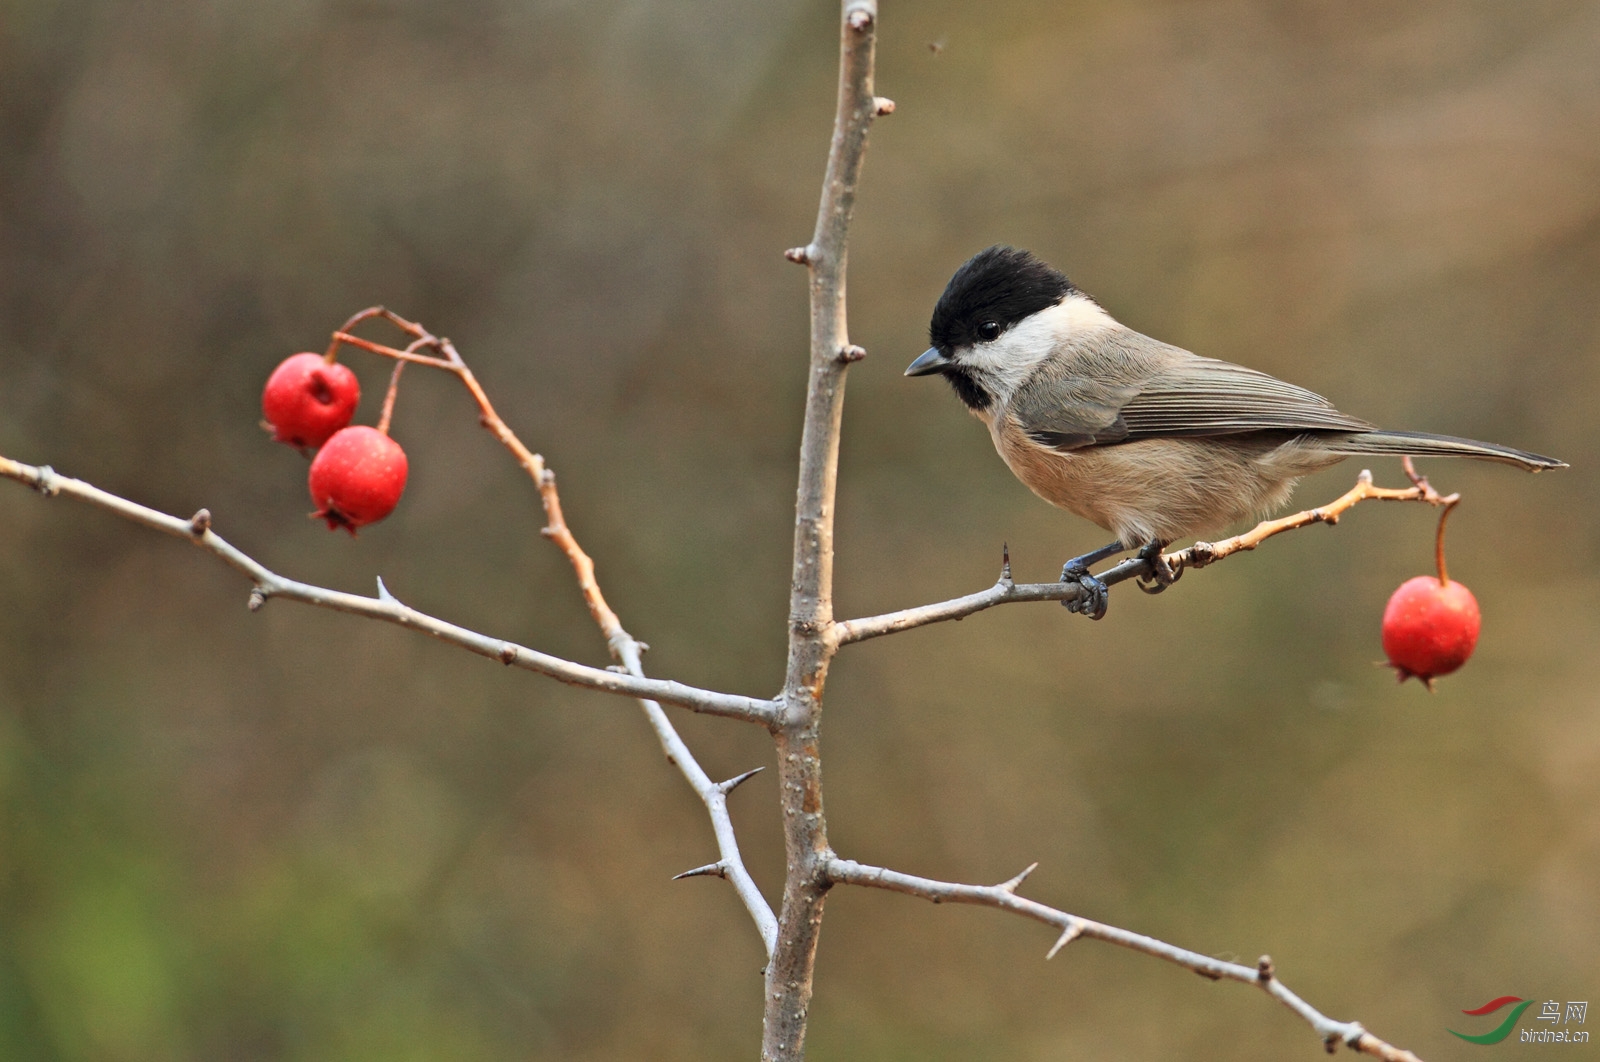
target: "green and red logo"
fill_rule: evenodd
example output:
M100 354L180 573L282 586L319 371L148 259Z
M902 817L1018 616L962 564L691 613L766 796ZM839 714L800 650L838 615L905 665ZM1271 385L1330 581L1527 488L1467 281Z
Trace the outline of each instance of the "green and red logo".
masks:
M1471 1043L1483 1045L1490 1045L1500 1043L1510 1035L1524 1011L1532 1005L1533 1001L1514 996L1508 995L1499 997L1479 1007L1462 1011L1465 1015L1478 1016L1490 1014L1510 1005L1516 1004L1498 1026L1489 1032L1477 1035L1471 1035L1448 1029L1451 1034Z
M1553 1027L1524 1029L1518 1039L1524 1043L1587 1043L1591 1040L1588 1031L1564 1027L1585 1024L1588 1001L1568 1001L1563 1009L1561 1002L1553 998L1545 1001L1533 1020L1536 1024L1545 1021ZM1480 1045L1494 1045L1506 1040L1515 1029L1523 1013L1535 1002L1506 994L1476 1008L1461 1011L1468 1016L1482 1016L1496 1013L1507 1007L1512 1008L1494 1029L1477 1035L1446 1029L1453 1035L1465 1041Z

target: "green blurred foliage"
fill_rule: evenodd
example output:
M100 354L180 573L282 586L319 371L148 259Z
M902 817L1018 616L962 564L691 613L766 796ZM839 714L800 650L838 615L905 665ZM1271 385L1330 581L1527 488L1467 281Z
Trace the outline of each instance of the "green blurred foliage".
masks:
M1141 331L1289 377L1384 425L1492 438L1567 458L1574 468L1548 477L1439 461L1424 470L1467 499L1451 526L1451 572L1476 590L1486 617L1479 655L1431 697L1373 665L1385 595L1431 562L1431 514L1373 505L1198 575L1157 600L1121 588L1104 623L1018 606L846 650L833 671L826 737L832 838L843 854L955 880L999 881L1037 858L1034 896L1245 962L1268 950L1297 991L1434 1059L1471 1056L1444 1028L1493 995L1600 1000L1600 719L1596 404L1600 389L1600 5L1593 0L889 2L883 12L879 89L900 107L873 131L851 255L852 335L871 355L851 372L839 513L840 612L861 615L986 586L1008 541L1021 578L1040 579L1104 534L1029 497L942 385L901 379L944 279L972 251L1001 240L1036 249ZM369 593L376 575L418 607L590 663L605 657L561 558L540 539L537 499L447 378L409 373L394 424L414 469L402 509L355 541L306 520L305 463L257 430L259 387L274 364L377 301L454 338L512 425L560 471L568 515L655 673L755 694L775 690L782 666L793 471L805 368L805 282L778 253L810 233L834 97L836 9L818 0L95 2L0 1L0 448L176 513L210 507L220 532L284 573ZM713 853L704 817L629 705L500 668L409 634L279 602L252 616L237 576L180 543L8 484L0 496L0 1056L26 1061L750 1058L759 1032L761 949L730 892L714 881L668 881ZM849 890L830 899L811 1034L816 1059L1312 1057L1308 1030L1255 994L1086 942L1043 964L1048 933L996 914ZM734 798L751 870L775 897L782 857L770 774ZM716 777L771 761L764 734L685 717L684 734ZM386 366L352 353L374 420ZM1350 463L1301 487L1309 503L1345 489Z

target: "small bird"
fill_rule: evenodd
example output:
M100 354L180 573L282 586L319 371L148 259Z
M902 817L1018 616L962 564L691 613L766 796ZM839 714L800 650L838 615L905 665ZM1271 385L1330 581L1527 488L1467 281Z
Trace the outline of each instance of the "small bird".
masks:
M955 272L931 314L930 348L908 366L906 376L943 375L969 410L987 425L997 450L1012 472L1039 497L1115 533L1116 542L1066 562L1061 581L1079 583L1087 592L1068 606L1099 620L1106 610L1106 586L1088 572L1091 565L1127 550L1140 549L1159 585L1176 578L1161 556L1170 542L1277 509L1287 501L1299 477L1331 466L1352 455L1462 456L1504 462L1536 472L1566 463L1506 446L1440 435L1385 430L1339 411L1319 395L1252 369L1192 353L1137 333L1114 319L1059 271L1026 251L996 245L976 254Z

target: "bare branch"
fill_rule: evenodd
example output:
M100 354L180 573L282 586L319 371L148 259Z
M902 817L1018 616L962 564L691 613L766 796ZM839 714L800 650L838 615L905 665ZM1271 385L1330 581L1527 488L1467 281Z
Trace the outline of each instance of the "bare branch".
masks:
M1414 486L1404 489L1374 487L1370 470L1362 470L1354 487L1328 505L1304 511L1274 520L1264 521L1248 532L1217 543L1197 542L1187 549L1164 556L1176 573L1188 568L1201 568L1239 552L1250 551L1268 539L1282 533L1319 523L1334 525L1347 510L1366 500L1395 501L1418 501L1434 506L1450 506L1459 501L1459 495L1441 496L1421 477L1416 477L1408 457L1406 469L1414 478Z
M93 504L132 521L189 541L215 555L252 581L251 606L258 609L267 599L278 597L381 620L421 632L476 653L577 686L636 697L647 697L707 714L745 720L771 727L778 711L773 701L705 690L672 681L646 679L606 669L593 668L455 625L404 605L386 593L370 598L294 581L273 572L210 530L210 520L184 519L153 510L78 480L57 474L47 466L31 466L0 456L0 475L33 487L48 496L64 495Z
M743 862L727 805L728 794L762 769L758 768L715 784L700 766L659 705L653 700L641 699L640 704L667 757L678 769L703 803L711 820L720 855L715 864L676 876L680 878L712 873L730 882L756 925L769 962L775 952L778 934L778 921L770 905L760 891ZM638 642L622 630L621 637L611 639L630 674L643 677Z
M889 112L873 91L877 10L875 0L845 0L841 5L839 78L833 134L812 240L785 256L808 267L810 286L810 363L799 462L789 618L789 650L782 697L784 721L775 730L787 869L777 950L767 967L762 1060L796 1062L803 1057L807 1013L812 995L815 958L827 885L820 868L829 852L823 810L820 747L821 704L829 664L837 647L830 636L833 620L834 519L843 403L848 367L865 353L849 339L846 314L846 273L848 234L868 131L876 115Z
M1079 937L1097 939L1169 961L1213 980L1227 979L1258 986L1306 1021L1331 1050L1340 1042L1353 1049L1392 1062L1422 1062L1413 1053L1395 1047L1365 1031L1358 1022L1339 1022L1322 1014L1282 984L1276 976L1270 959L1264 956L1255 967L1225 961L1184 949L1154 938L1084 918L1015 894L1018 886L1033 866L1008 882L985 886L943 882L834 857L827 861L825 870L830 883L858 885L898 892L940 903L963 903L1006 910L1057 928L1062 933L1046 956L1051 959L1064 945Z
M1215 543L1197 542L1186 549L1163 555L1176 575L1189 568L1202 568L1240 552L1252 550L1271 537L1312 524L1335 524L1346 511L1365 500L1422 502L1434 506L1450 506L1459 500L1459 495L1440 496L1422 477L1416 476L1408 458L1405 466L1414 486L1403 489L1374 487L1370 471L1364 469L1351 489L1327 505L1261 523L1247 532ZM959 619L1001 604L1028 601L1076 601L1084 595L1077 583L1014 584L1008 560L997 583L986 590L941 602L874 616L838 622L831 629L835 643L841 646L934 623ZM1148 561L1136 557L1122 561L1096 577L1108 585L1152 574Z

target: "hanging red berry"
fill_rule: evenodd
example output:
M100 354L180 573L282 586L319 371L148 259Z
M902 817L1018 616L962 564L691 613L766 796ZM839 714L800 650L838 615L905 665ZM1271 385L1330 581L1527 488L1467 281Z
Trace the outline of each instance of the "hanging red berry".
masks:
M1473 653L1480 631L1481 614L1474 596L1462 583L1448 579L1444 556L1444 523L1455 502L1451 502L1441 514L1436 537L1436 560L1439 576L1418 576L1403 583L1390 598L1381 623L1384 651L1402 682L1409 677L1417 677L1433 690L1435 678L1458 670Z
M350 422L361 397L356 375L347 367L315 353L298 353L283 361L269 377L262 396L263 415L273 431L273 439L303 449L315 449Z
M402 495L408 476L408 462L402 447L384 433L372 427L358 426L343 428L326 441L311 464L308 480L311 496L318 509L312 517L325 519L330 529L342 527L354 534L356 529L382 519L392 512Z

